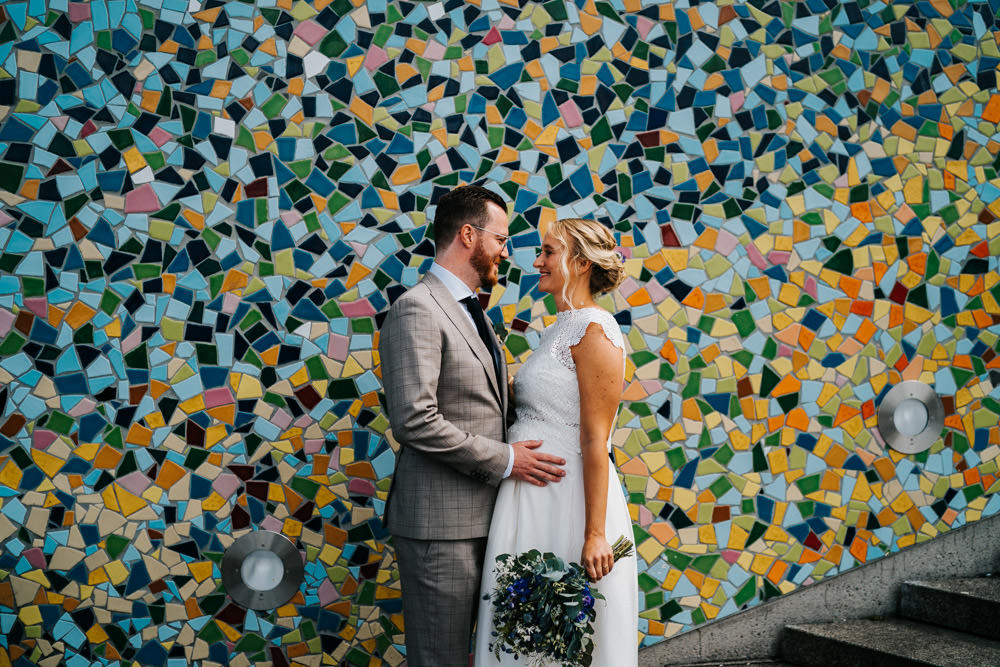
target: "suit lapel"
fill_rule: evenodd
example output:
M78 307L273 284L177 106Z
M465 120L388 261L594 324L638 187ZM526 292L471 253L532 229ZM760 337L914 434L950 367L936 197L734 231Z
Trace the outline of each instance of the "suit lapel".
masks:
M475 355L483 366L492 389L502 408L506 409L505 402L506 391L500 392L501 383L506 383L506 371L505 364L501 364L502 378L498 379L495 373L492 352L486 348L463 305L457 302L444 284L433 274L427 273L422 280L427 283L429 292L455 327L459 330ZM494 337L499 349L499 342L494 333Z

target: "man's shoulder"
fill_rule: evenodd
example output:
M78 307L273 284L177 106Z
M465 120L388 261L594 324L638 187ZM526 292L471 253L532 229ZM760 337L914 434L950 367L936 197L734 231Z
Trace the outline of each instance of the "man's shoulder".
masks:
M426 277L419 282L402 293L393 303L390 309L401 310L427 303L432 300L431 290Z
M395 299L389 310L388 319L410 318L414 317L429 318L435 318L442 309L432 281L426 276L422 280Z

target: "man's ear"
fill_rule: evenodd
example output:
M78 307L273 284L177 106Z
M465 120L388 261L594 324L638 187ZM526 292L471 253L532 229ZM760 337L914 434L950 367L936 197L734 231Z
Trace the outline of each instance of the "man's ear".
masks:
M470 224L466 223L459 229L458 236L460 242L467 248L471 248L475 246L476 232Z

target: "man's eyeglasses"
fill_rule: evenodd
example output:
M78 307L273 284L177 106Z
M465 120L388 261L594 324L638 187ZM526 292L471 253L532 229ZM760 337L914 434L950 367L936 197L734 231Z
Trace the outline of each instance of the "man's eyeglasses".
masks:
M468 223L467 224L475 229L486 232L495 236L501 240L502 244L506 245L510 240L511 236L502 234Z

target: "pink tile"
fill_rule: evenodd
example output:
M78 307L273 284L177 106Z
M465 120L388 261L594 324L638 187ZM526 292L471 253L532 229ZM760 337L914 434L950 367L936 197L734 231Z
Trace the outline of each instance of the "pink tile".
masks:
M267 515L261 522L260 527L261 529L280 533L283 526L282 522L270 515Z
M773 265L786 265L790 257L791 253L787 251L773 251L768 254L767 260Z
M283 409L279 408L269 421L280 429L285 429L292 422L292 417L288 412Z
M568 100L558 107L565 122L568 127L577 127L583 124L582 116L576 104L572 100Z
M47 297L43 296L38 297L25 297L24 302L26 307L32 312L39 317L44 318L48 318L48 306Z
M450 161L447 156L447 154L443 154L435 160L435 164L439 167L440 172L442 175L447 174L453 171Z
M445 47L435 40L429 40L423 55L427 60L441 60L445 53Z
M239 296L232 292L227 292L224 294L223 301L222 312L229 314L234 313L241 300Z
M818 299L818 295L817 284L814 276L807 276L803 288L805 292L815 299Z
M742 554L742 551L732 550L723 550L721 554L724 561L731 565L737 562Z
M133 495L139 496L152 485L152 480L141 471L133 471L122 477L119 477L116 481L120 486Z
M651 395L663 389L663 386L661 382L656 380L641 380L639 384L647 393L647 394Z
M141 329L136 328L121 342L121 352L126 353L134 349L143 342L141 337L142 333Z
M89 20L91 17L91 12L89 3L71 2L69 4L69 18L72 23L78 23Z
M305 439L303 450L306 454L315 454L321 452L324 444L324 440L316 438L318 439Z
M42 549L37 547L25 550L21 554L33 568L41 569L45 569L47 566L46 560Z
M309 19L299 24L295 29L293 34L297 36L310 45L314 45L327 35L327 30L313 20Z
M318 590L319 605L325 606L339 599L339 593L330 579L326 576L323 580Z
M644 528L648 527L652 523L654 516L650 510L644 506L639 506L639 510L638 521L639 525Z
M161 147L174 137L159 127L155 127L149 134L149 138L157 147Z
M221 473L213 482L212 487L218 494L224 498L229 498L240 487L241 483L240 479L231 473Z
M739 244L739 240L736 236L725 230L720 230L717 235L716 250L721 254L728 257Z
M93 399L87 398L83 398L70 410L69 410L67 414L72 417L80 417L92 413L96 407L96 403Z
M356 478L349 481L348 489L348 493L352 495L360 495L370 497L375 497L375 486L368 480Z
M745 94L742 92L734 92L729 98L730 105L732 113L740 109L743 105L745 101Z
M647 292L649 295L653 303L661 303L668 295L668 291L661 285L658 282L650 280L646 285Z
M5 210L0 209L0 226L4 226L14 220Z
M148 213L158 211L162 206L156 194L151 185L147 183L126 194L125 209L125 213Z
M281 212L279 217L286 226L290 228L295 224L302 220L302 215L296 210L288 211Z
M36 449L43 450L47 449L58 437L58 434L48 429L36 429L32 435L32 447Z
M369 49L364 61L364 66L370 71L374 71L389 60L387 53L382 48L373 45L369 47Z
M376 311L366 299L361 299L350 303L340 304L341 310L344 316L351 317L374 316Z
M627 298L639 289L639 284L631 277L626 277L619 287L619 291L623 297Z
M205 393L205 400L206 406L210 408L233 403L234 399L233 395L228 387L221 387L207 390Z
M754 244L748 244L746 247L748 257L754 266L762 270L768 267L767 263L764 258Z
M636 27L642 39L645 39L649 32L656 23L644 16L638 16Z
M349 348L349 337L338 334L330 334L329 339L327 353L332 359L343 362L347 359ZM2 316L4 311L0 311L0 330L2 330ZM10 322L13 322L14 317L10 314ZM7 328L10 329L10 323L8 322Z

